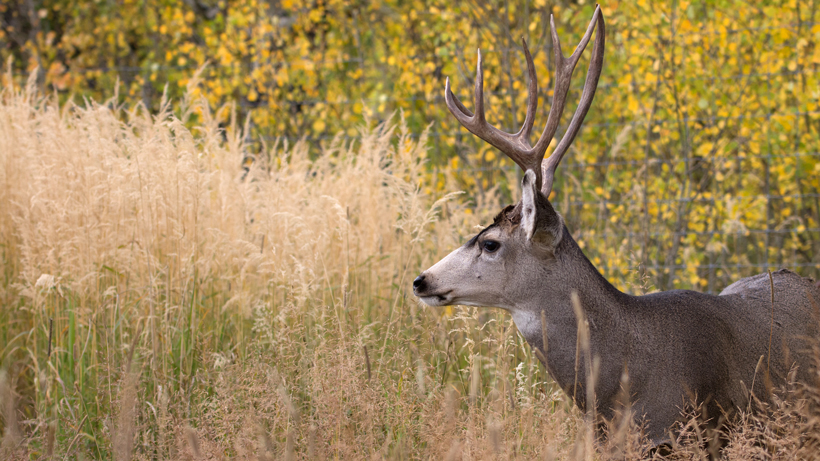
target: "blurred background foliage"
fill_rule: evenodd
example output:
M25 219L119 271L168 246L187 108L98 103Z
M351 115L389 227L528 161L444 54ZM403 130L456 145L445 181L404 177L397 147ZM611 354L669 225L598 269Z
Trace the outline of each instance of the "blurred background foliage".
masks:
M502 0L454 2L435 0L346 1L250 0L13 0L0 3L0 54L21 81L33 71L42 92L57 94L62 101L106 100L117 92L117 103L159 111L164 97L179 99L195 72L205 65L198 90L219 112L227 129L232 108L247 122L246 141L249 160L269 156L275 139L292 143L302 138L317 147L339 136L355 139L363 123L380 122L400 110L413 134L429 126L428 179L419 186L436 197L448 190L446 170L460 171L458 186L479 205L484 194L498 192L516 200L518 171L494 149L475 140L448 115L443 99L444 78L450 76L455 93L471 108L476 48L483 51L488 121L507 130L518 131L527 97L521 38L532 48L539 77L539 112L535 132L543 127L551 98L552 43L549 37L549 16L553 13L565 54L571 51L585 30L596 5L590 1ZM820 28L817 0L723 0L644 2L603 2L607 39L605 66L593 107L562 168L552 199L595 264L618 285L637 274L646 286L627 290L686 288L719 291L738 277L789 266L807 276L820 274L820 121L818 77ZM570 101L577 101L590 51L579 65Z

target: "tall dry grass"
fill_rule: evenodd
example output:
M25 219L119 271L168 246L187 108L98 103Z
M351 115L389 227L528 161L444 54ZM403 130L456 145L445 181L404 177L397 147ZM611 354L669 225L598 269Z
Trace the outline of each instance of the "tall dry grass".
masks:
M616 422L606 443L596 443L589 418L579 413L545 375L508 316L494 310L421 308L407 289L414 275L451 249L501 207L496 197L470 208L467 201L448 195L438 201L420 192L425 176L425 135L412 136L398 118L363 128L361 140L350 144L336 139L317 151L304 144L267 146L251 163L237 122L190 98L151 116L139 107L127 111L111 102L59 107L29 88L3 88L0 109L0 252L4 274L0 286L0 387L3 457L36 459L363 459L586 459L629 458L646 452L636 428ZM739 458L749 454L788 456L804 448L794 430L816 425L817 405L784 401L771 420L751 415L730 435L727 452ZM672 457L701 460L710 450L694 425L683 434ZM768 421L785 421L772 430Z

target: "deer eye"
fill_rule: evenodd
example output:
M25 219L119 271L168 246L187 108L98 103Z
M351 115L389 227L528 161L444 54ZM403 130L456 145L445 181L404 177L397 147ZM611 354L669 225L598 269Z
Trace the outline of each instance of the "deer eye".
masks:
M491 240L487 240L482 243L483 250L484 249L487 253L492 253L498 250L501 246L499 242Z

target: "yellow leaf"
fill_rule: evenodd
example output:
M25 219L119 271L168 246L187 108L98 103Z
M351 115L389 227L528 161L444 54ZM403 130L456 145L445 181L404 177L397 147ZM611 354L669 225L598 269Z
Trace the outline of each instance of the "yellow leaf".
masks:
M628 100L628 110L633 113L637 113L639 108L638 100L630 95L629 99Z
M749 142L749 148L753 154L758 155L760 152L760 147L758 143L753 141L751 142Z

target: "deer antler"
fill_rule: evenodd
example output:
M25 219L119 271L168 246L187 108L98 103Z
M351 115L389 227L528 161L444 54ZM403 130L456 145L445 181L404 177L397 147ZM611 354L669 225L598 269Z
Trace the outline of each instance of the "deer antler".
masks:
M602 68L605 43L605 24L599 5L583 38L571 56L564 58L552 15L550 19L556 66L553 101L545 128L535 146L531 146L529 140L537 107L537 79L531 54L528 49L526 41L522 39L529 75L527 114L522 128L515 134L504 132L486 122L484 113L482 57L479 49L475 86L475 114L468 110L451 91L448 77L445 88L445 98L448 109L462 125L475 135L496 147L513 160L524 170L533 170L536 176L536 185L546 197L551 193L556 168L580 129L581 124L591 105ZM554 136L564 108L573 71L591 36L598 25L592 56L580 102L565 134L553 153L544 161L545 152Z

